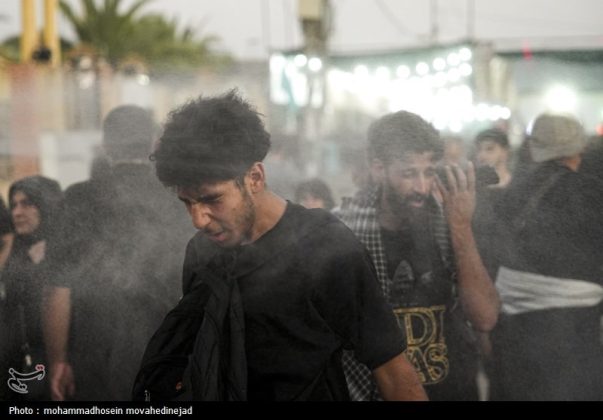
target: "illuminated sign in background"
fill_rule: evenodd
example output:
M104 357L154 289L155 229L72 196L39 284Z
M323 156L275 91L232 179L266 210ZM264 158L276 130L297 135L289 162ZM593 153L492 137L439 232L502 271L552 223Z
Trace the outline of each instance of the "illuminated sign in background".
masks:
M473 49L466 45L453 48L425 50L413 53L383 56L382 58L368 57L364 59L356 57L330 57L326 63L317 57L308 57L302 54L274 54L270 59L271 91L271 101L276 104L289 106L297 109L303 107L320 108L326 105L335 109L357 108L369 115L379 116L385 113L406 110L416 113L434 124L437 129L457 133L469 124L480 122L506 120L511 117L511 110L503 105L475 101L473 77L475 70Z

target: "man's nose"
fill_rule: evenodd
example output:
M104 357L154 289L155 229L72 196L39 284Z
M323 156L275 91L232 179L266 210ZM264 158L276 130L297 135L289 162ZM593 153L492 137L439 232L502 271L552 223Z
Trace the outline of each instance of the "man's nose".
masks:
M13 217L18 216L16 215L20 215L23 213L23 209L21 205L15 205L12 210L12 213Z
M414 184L414 188L415 192L425 195L428 194L431 188L431 178L429 179L423 175L419 175L415 180Z
M207 209L202 204L195 203L190 206L189 210L192 220L193 224L197 229L201 230L205 229L210 222L210 218Z

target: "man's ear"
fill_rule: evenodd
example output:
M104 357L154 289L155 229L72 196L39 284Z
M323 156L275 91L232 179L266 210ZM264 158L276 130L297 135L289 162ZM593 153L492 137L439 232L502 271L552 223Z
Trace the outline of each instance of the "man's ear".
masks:
M378 184L382 182L385 177L385 165L381 159L377 158L373 158L370 164L370 171L371 177L374 182Z
M255 162L249 169L245 177L251 192L256 193L263 191L265 188L265 181L266 183L265 174L265 169L262 162Z

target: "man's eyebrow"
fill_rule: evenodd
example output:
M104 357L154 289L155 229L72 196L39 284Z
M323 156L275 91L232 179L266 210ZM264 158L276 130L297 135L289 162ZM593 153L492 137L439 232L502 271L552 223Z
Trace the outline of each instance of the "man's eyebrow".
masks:
M184 202L185 203L192 203L205 202L212 201L222 196L222 193L216 192L215 193L201 194L192 199L190 198L178 196L178 199Z

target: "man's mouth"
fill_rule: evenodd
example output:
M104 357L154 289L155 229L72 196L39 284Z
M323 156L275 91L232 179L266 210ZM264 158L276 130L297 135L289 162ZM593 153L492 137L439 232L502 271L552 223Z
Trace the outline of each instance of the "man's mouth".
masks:
M215 233L207 232L205 233L207 237L211 240L215 242L221 242L225 239L225 235L226 236L224 231L222 231Z
M414 207L422 207L424 204L426 200L426 198L422 196L413 196L413 197L409 199L409 204Z

